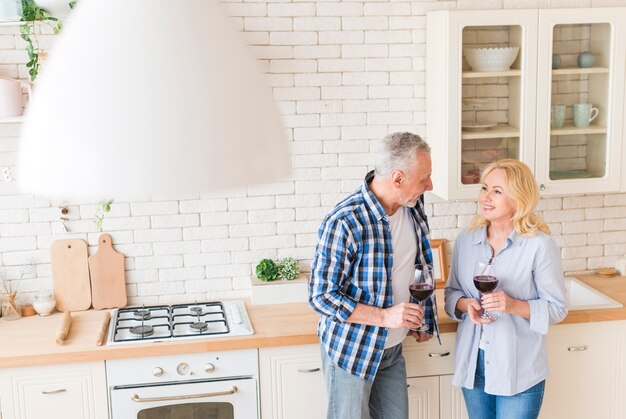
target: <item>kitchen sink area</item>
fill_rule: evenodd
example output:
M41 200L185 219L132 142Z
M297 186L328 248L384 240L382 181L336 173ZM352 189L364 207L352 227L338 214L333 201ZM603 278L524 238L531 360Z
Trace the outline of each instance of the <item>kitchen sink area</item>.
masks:
M611 298L591 287L574 277L565 277L566 293L566 302L567 306L570 311L583 310L620 308L624 306L623 305Z

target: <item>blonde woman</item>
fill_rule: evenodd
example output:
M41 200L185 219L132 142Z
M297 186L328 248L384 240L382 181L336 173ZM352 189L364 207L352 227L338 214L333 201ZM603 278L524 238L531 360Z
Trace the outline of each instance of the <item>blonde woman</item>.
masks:
M455 243L451 275L445 290L445 309L450 317L460 322L457 332L456 349L456 367L452 384L462 389L470 419L533 419L539 416L548 369L544 338L549 325L559 322L567 315L564 280L560 259L560 250L550 236L550 229L534 211L539 199L538 186L528 166L518 160L504 159L493 163L486 167L481 177L481 189L478 202L479 210L467 229L460 234ZM480 296L473 280L478 260L486 262L491 275L498 277L498 287L493 292ZM483 309L489 313L489 317L483 316Z

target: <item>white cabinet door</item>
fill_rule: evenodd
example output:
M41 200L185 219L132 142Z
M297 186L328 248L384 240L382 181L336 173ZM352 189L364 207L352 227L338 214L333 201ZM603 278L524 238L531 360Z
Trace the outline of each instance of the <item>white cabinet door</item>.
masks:
M408 387L409 411L409 419L439 419L439 377L433 376L434 377L407 378Z
M452 375L445 375L440 377L440 413L441 411L440 419L468 419L468 415L462 392L459 388L454 387L451 385Z
M537 47L537 10L519 10L478 11L435 11L427 14L427 137L432 148L433 166L433 193L445 199L476 199L479 189L478 176L487 164L504 157L519 159L533 167L535 158ZM468 50L485 47L506 47L519 48L514 61L495 71L476 71L466 59Z
M324 382L321 361L320 346L318 344L287 347L267 348L259 349L259 358L262 419L318 419L326 417L327 403L326 387Z
M620 185L621 153L623 138L624 76L626 55L626 36L624 24L626 20L626 8L595 8L591 9L539 10L539 34L537 92L537 128L536 165L535 174L546 195L612 192L618 190ZM582 118L574 119L574 107L582 102L598 109L597 116L586 126L581 126ZM562 127L551 126L551 106L559 104L565 107L565 121ZM579 67L578 56L583 52L592 54L593 60L589 67ZM556 69L551 68L553 54L558 54L562 64Z
M561 418L578 419L600 418L605 419L623 419L625 413L622 406L625 392L624 367L624 336L625 322L604 322L557 326L550 329L547 339L549 365L551 373L547 381L543 405L540 418L545 419Z
M91 362L86 363L25 367L0 370L0 393L2 397L2 414L5 419L108 419L107 391L104 362Z

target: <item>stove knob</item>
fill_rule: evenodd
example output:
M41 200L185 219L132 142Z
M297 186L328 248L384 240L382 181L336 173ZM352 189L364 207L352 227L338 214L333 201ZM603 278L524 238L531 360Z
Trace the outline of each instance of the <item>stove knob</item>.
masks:
M155 367L152 371L152 375L156 377L159 377L163 375L164 374L164 370L163 369L159 367Z
M215 367L214 364L210 363L208 363L204 365L204 371L207 373L213 373L215 371Z
M190 366L186 363L180 363L177 367L177 373L180 375L186 375L190 374Z

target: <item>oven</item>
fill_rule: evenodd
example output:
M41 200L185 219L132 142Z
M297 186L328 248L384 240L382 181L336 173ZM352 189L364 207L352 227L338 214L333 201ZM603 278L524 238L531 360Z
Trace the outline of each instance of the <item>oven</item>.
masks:
M189 354L159 357L113 360L107 361L107 376L110 394L110 410L112 419L250 419L259 417L258 374L257 350L232 351Z
M217 352L210 352L113 360L106 361L106 369L111 419L250 419L259 417L258 356L256 349ZM140 344L145 345L148 353L150 347L165 341L212 338L253 334L253 330L243 302L238 300L231 301L121 308L115 311L109 333L108 345Z

